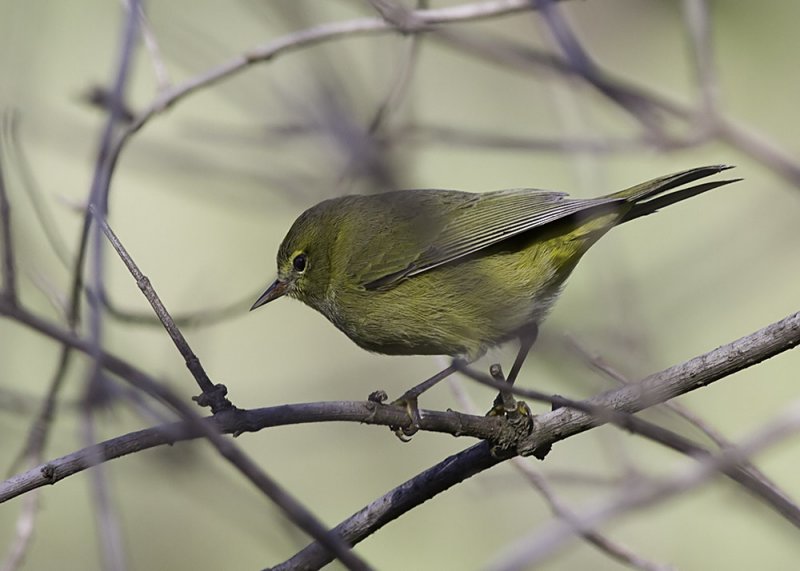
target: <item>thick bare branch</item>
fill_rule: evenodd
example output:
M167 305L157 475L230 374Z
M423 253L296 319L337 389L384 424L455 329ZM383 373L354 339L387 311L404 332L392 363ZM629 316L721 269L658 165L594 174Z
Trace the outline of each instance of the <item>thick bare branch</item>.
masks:
M590 530L603 523L626 513L658 503L697 487L729 468L748 460L756 453L789 437L795 436L800 429L800 407L796 404L738 446L720 452L668 479L656 481L630 489L623 490L610 500L581 514L578 519L580 525L579 529ZM503 551L503 556L487 568L492 571L519 571L530 568L550 556L574 536L574 521L567 524L556 522L543 531L524 537Z

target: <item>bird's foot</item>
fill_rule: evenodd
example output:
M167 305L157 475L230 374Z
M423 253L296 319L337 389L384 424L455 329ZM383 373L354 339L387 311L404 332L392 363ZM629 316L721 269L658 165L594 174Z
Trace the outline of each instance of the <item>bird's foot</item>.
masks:
M510 390L500 390L493 403L492 407L486 414L486 416L503 416L513 423L520 422L527 425L532 422L533 414L529 406L523 401L515 400ZM503 372L500 364L492 364L489 370L490 374L495 381L506 383L508 382ZM508 383L510 389L512 385Z
M415 433L419 431L421 418L418 406L418 397L423 393L431 388L458 370L462 365L462 361L455 360L451 365L435 374L417 385L408 390L399 398L391 403L391 405L404 407L409 417L409 422L404 426L399 426L391 427L399 439L404 442L408 442Z
M420 416L417 402L417 398L410 390L398 399L391 402L388 406L404 407L409 420L405 425L391 425L390 428L399 439L403 442L409 442L414 434L420 430ZM368 396L368 401L381 405L388 399L387 393L382 390L376 390Z

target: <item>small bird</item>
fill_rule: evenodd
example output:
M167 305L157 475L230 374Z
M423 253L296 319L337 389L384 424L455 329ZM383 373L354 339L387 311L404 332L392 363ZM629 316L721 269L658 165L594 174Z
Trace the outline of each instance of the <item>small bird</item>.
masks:
M529 189L516 189L477 193L430 189L394 191L379 194L344 196L326 200L308 209L295 220L277 253L277 278L250 308L255 309L286 294L316 309L360 347L373 352L392 355L448 355L473 361L489 348L536 330L556 300L566 280L588 248L613 227L739 179L708 182L685 188L678 188L732 167L717 165L696 168L658 178L618 192L593 199L570 198L566 193Z

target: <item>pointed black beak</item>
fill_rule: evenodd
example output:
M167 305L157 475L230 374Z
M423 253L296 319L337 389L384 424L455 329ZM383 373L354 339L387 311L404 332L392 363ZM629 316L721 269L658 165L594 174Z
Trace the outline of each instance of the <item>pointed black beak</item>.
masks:
M256 301L250 309L251 311L286 294L288 289L288 284L276 279Z

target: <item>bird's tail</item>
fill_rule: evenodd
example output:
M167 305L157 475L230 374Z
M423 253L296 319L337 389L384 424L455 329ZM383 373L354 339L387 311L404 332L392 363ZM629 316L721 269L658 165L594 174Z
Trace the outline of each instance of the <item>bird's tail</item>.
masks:
M610 195L609 198L623 198L634 206L625 214L620 223L650 214L662 208L718 187L742 180L738 178L703 183L664 194L674 189L733 167L726 165L715 165L695 168L651 180Z

